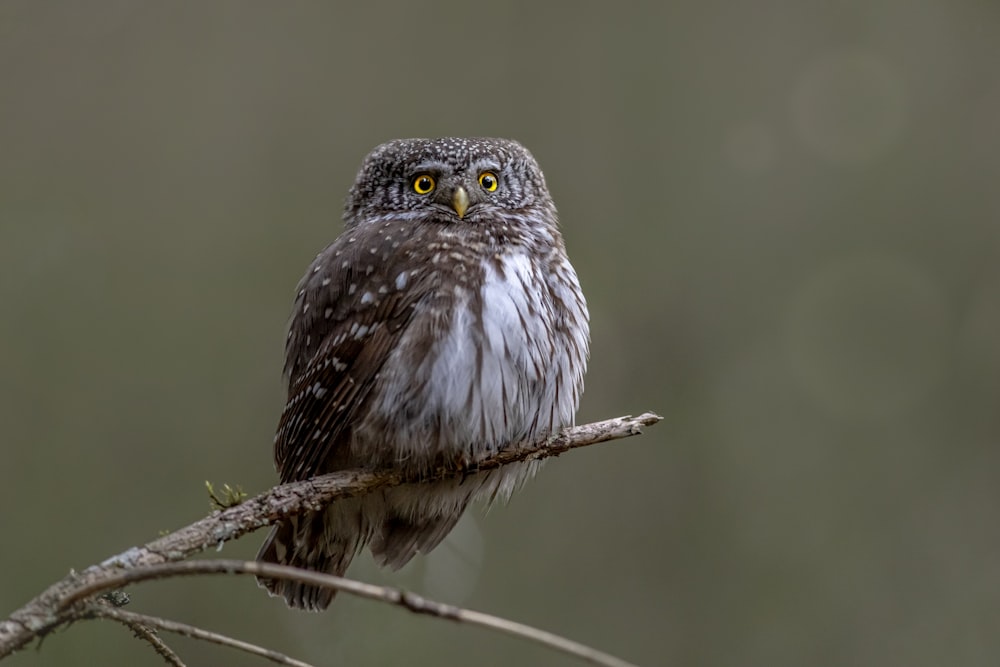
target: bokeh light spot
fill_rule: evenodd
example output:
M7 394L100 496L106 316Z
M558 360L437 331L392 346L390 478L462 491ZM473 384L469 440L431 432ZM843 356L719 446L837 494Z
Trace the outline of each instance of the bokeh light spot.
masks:
M726 159L730 165L739 170L752 173L765 172L773 166L776 154L776 149L773 135L768 128L760 124L751 122L744 122L730 128L726 136L723 148Z
M884 155L899 139L905 124L906 98L902 78L888 62L872 54L852 50L828 55L806 66L792 97L792 114L795 131L804 146L816 155L831 162L856 163L871 161Z
M444 542L427 557L424 575L424 587L430 597L456 604L462 604L470 598L476 587L481 573L484 551L483 536L476 519L471 512L466 512Z
M831 411L849 417L865 418L894 415L917 404L932 388L941 375L949 346L945 344L949 331L948 303L942 289L928 274L912 264L893 257L851 256L821 269L805 281L792 296L787 318L787 350L793 374L802 387L821 405Z

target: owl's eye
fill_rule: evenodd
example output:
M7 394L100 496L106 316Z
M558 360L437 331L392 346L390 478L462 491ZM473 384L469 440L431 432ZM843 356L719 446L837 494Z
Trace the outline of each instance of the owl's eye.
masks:
M493 172L485 171L479 175L479 183L486 191L492 192L496 190L498 186L498 178Z
M422 195L430 193L435 187L435 180L430 174L421 174L414 179L412 185L415 192Z

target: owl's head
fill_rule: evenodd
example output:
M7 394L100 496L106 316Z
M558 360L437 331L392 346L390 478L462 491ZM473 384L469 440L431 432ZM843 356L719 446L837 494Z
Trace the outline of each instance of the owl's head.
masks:
M526 217L537 218L539 212L554 220L554 207L539 166L527 149L514 140L486 138L441 138L437 139L402 139L385 143L375 148L365 159L347 198L344 216L347 227L392 218L445 224L462 222L472 224Z

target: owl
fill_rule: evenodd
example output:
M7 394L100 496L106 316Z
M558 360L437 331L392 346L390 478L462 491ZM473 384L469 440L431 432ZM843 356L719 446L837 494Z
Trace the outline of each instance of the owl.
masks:
M377 146L365 159L346 200L343 233L315 258L300 282L287 337L285 371L289 394L275 436L274 455L282 484L349 468L396 469L417 479L440 466L473 468L476 461L510 445L534 440L573 424L589 353L589 317L586 302L559 231L555 207L538 164L523 146L512 140L481 138L400 139ZM342 576L359 550L368 545L376 563L396 569L438 545L454 527L469 503L478 498L505 499L538 465L525 463L442 481L408 484L333 503L325 509L288 518L274 526L257 559ZM328 607L335 592L295 582L261 579L261 584L293 607L318 610Z

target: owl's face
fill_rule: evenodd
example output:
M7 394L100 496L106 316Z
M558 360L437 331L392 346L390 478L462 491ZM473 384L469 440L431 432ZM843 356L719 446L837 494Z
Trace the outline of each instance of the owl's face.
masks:
M541 171L531 154L517 142L503 139L475 138L443 138L439 139L406 139L389 142L376 147L365 160L347 199L344 218L348 227L392 218L441 223L484 223L506 218L509 213L530 214L539 209L554 213L551 200Z

